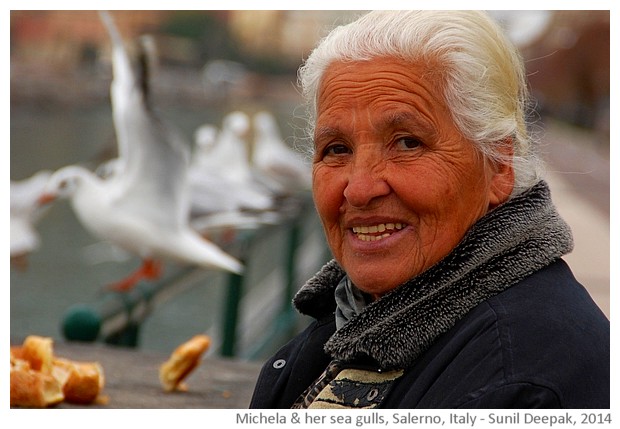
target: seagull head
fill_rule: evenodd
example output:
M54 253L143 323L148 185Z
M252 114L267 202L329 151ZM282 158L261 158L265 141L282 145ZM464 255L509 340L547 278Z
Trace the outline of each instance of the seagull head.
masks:
M246 113L239 111L235 111L230 113L224 118L223 123L223 128L231 131L236 135L240 136L244 136L249 131L250 127L250 121L248 116Z
M82 167L76 165L61 168L52 174L43 191L38 200L39 205L45 205L59 198L71 198L79 188L84 181L88 178L89 174L92 175L89 171Z
M201 126L195 131L194 136L195 143L197 148L202 151L203 150L208 151L215 145L218 132L217 128L214 125L206 124Z
M277 128L277 124L274 116L270 112L262 111L255 114L253 120L254 124L253 124L256 129L265 132L269 132L273 133Z

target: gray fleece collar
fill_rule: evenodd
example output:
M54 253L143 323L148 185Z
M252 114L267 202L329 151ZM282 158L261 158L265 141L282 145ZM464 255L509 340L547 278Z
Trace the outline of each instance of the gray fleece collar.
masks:
M570 252L573 247L572 235L569 227L557 212L551 200L549 186L543 180L527 192L510 200L487 214L476 223L452 252L434 266L367 306L365 310L335 332L325 345L325 351L335 359L345 361L360 359L376 361L383 369L407 367L434 342L437 337L446 332L460 319L478 304L504 290ZM319 318L329 315L335 310L334 289L345 274L342 268L333 259L302 287L293 300L295 307L303 314Z

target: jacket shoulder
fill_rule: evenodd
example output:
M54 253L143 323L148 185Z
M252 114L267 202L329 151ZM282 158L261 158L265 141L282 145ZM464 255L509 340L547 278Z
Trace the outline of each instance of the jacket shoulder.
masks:
M609 408L609 322L582 286L575 279L565 263L559 260L474 308L451 329L437 340L408 370L386 403L385 407L462 408Z
M333 315L314 321L303 331L292 339L274 354L263 366L259 375L249 408L289 408L304 390L316 380L330 362L330 357L324 352L323 347L325 343L335 330L335 319Z
M545 386L556 392L563 407L572 408L605 408L609 405L610 331L609 321L582 285L577 281L564 261L560 260L526 279L521 283L488 301L488 305L495 315L507 379L518 382L526 381L534 385Z

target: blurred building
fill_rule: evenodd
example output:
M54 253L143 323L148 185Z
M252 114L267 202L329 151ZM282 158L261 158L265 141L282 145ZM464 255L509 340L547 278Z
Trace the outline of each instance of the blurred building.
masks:
M215 64L221 69L222 65L241 77L244 68L258 75L285 73L292 75L317 42L332 27L350 20L362 11L229 10L224 11L113 11L121 33L128 39L146 33L155 34L161 61L166 65L200 71L208 62L223 60L228 62ZM495 16L501 21L523 52L530 82L540 112L585 127L597 130L601 136L609 138L610 44L610 11L495 11ZM18 81L38 76L48 78L58 72L71 76L71 72L86 68L95 69L108 53L109 39L96 11L15 11L11 12L11 63L12 97L28 89ZM54 89L43 86L48 92Z
M108 45L109 37L96 11L21 11L11 10L10 28L11 62L48 67L54 70L67 70L82 66L86 63L94 61L102 45ZM169 12L163 11L133 11L127 12L115 13L117 25L122 33L128 37L135 37L140 34L156 29Z
M544 114L548 114L583 127L595 129L601 136L609 141L610 111L610 11L555 11L545 31L536 42L524 50L530 84Z
M229 47L231 59L242 60L249 57L280 57L298 65L320 37L324 35L326 26L343 22L343 17L353 15L355 12L329 11L314 11L233 10L229 11L113 11L120 33L129 40L146 33L155 35L158 39L163 61L192 64L206 58L198 58L203 50L195 44L207 45L215 44L221 47ZM82 66L95 58L98 52L109 44L109 38L96 11L11 11L11 61L47 66L53 69L69 69Z
M319 39L325 36L330 29L338 25L348 22L361 13L361 11L313 10L272 10L250 11L237 10L230 12L230 28L241 43L245 51L270 56L279 55L292 59L297 65L311 51Z

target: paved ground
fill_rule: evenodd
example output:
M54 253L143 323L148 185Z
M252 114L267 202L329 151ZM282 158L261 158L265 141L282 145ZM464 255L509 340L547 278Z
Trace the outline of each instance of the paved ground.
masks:
M544 146L548 153L548 179L552 192L552 197L560 213L572 228L575 242L575 250L565 258L572 268L578 280L587 288L594 299L609 318L610 316L610 189L609 185L610 169L609 157L588 140L592 137L578 131L550 124L544 142Z
M89 405L79 405L63 402L55 408L154 409L200 408L205 409L244 409L248 408L261 364L241 361L205 357L200 364L186 379L187 391L164 392L159 380L159 366L169 358L169 354L108 346L99 343L93 344L67 343L57 342L54 346L54 356L84 362L99 362L104 369L105 386L97 402ZM207 424L202 427L213 427Z

